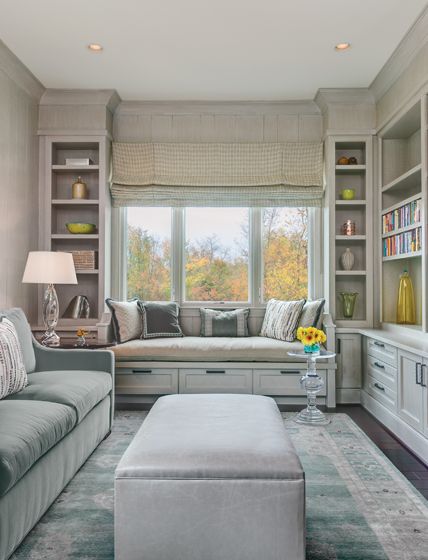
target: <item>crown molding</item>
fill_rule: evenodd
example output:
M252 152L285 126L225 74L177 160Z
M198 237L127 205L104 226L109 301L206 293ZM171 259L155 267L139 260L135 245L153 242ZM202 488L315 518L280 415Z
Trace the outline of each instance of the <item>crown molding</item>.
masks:
M77 89L46 89L43 94L40 100L40 105L46 106L59 105L77 106L100 105L107 107L112 114L120 103L121 99L116 90L99 90Z
M14 82L31 97L38 102L43 94L45 90L43 85L13 53L0 39L0 71L2 71Z
M156 115L169 114L180 115L199 114L242 115L281 114L292 115L305 114L320 115L320 109L313 100L293 101L235 101L231 102L225 101L172 101L122 101L116 109L116 114L141 114Z
M339 104L361 104L374 105L375 101L372 92L367 88L320 88L317 92L314 100L324 115L330 105Z
M377 101L386 93L412 61L418 53L428 41L428 6L427 6L401 41L387 61L381 69L369 87Z

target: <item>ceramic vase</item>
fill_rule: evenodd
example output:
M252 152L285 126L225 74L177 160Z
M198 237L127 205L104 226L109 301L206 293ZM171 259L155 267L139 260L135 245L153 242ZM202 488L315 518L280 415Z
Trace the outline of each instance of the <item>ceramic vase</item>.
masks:
M350 248L346 248L346 249L342 254L340 258L340 262L343 269L343 270L348 271L352 270L354 265L355 259L355 255L351 252Z
M407 270L404 270L400 277L397 305L397 323L402 324L416 324L416 314L414 293L412 281Z

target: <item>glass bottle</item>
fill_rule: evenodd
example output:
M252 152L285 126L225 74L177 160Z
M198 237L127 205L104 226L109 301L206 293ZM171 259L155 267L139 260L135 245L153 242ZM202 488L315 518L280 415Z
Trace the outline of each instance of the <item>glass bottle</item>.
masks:
M412 281L407 270L405 268L403 272L400 276L397 305L397 324L416 324L416 313L414 293Z

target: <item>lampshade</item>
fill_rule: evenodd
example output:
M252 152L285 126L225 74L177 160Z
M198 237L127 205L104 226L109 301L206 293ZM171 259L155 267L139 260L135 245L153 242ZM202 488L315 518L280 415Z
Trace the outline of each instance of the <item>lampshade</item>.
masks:
M51 284L77 284L77 280L73 258L71 253L42 251L29 252L25 269L22 281L24 283Z

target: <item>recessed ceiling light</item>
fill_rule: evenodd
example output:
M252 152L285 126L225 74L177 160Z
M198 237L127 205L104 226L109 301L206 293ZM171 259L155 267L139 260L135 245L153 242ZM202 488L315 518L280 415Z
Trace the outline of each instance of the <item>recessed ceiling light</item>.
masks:
M94 52L100 52L104 49L103 48L100 44L94 43L92 43L88 45L88 49Z
M343 42L335 45L335 50L340 51L346 50L350 48L351 44L348 42Z

